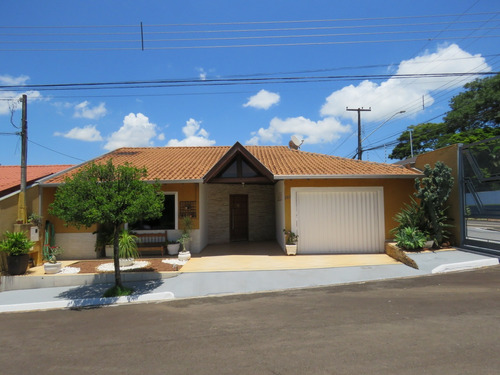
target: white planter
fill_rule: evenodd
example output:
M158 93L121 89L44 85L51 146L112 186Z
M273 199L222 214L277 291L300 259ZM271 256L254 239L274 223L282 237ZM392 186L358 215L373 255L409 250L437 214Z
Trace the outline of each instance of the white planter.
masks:
M191 257L191 253L188 251L180 251L178 255L178 260L182 261L186 261L190 259Z
M296 244L294 245L286 245L286 251L287 255L296 255L297 251L297 246Z
M433 240L429 240L428 242L427 240L424 246L424 248L429 248L429 249L433 247L434 242Z
M105 248L105 256L109 258L113 258L113 252L114 250L113 245L106 245Z
M44 263L44 268L45 274L54 274L58 273L61 269L62 268L62 264L61 262L58 262L54 263Z
M179 253L180 243L177 243L173 244L168 244L167 246L167 250L169 255L177 255Z
M134 258L119 258L119 266L121 267L125 267L130 266L134 264L135 260Z

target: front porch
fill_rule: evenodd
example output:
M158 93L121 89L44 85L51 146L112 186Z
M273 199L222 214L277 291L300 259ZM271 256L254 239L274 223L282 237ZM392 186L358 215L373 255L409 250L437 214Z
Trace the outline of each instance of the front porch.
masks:
M402 264L385 254L305 255L287 256L281 249L278 243L274 241L258 241L254 242L235 242L222 244L208 245L200 254L193 254L191 259L178 271L172 272L122 272L124 282L167 279L183 273L216 272L267 271L274 271L347 267L368 267L382 265L393 265ZM64 286L75 286L113 282L113 274L109 273L65 274L45 275L42 266L30 268L26 274L21 276L2 276L2 284L0 290L9 290ZM81 260L64 261L64 266L69 266Z

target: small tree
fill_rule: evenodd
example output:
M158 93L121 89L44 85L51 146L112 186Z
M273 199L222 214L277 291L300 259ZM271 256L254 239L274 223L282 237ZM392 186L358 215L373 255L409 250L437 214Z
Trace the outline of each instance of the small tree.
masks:
M446 202L450 194L455 179L451 175L451 169L442 162L438 161L432 169L429 165L425 165L424 173L425 177L415 180L415 187L416 191L414 194L416 198L420 199L420 205L427 223L427 228L423 229L430 234L438 244L441 244L446 236L446 232L445 228L449 226L445 212L447 208Z
M164 195L159 192L159 185L148 183L142 180L147 177L147 170L134 167L129 164L115 166L110 159L106 164L99 164L91 163L85 166L78 172L70 178L66 179L64 184L57 189L54 202L50 206L50 213L78 228L82 226L89 227L95 224L105 224L110 225L114 228L113 243L114 250L115 290L123 290L119 265L119 235L121 226L125 223L157 218L162 215Z

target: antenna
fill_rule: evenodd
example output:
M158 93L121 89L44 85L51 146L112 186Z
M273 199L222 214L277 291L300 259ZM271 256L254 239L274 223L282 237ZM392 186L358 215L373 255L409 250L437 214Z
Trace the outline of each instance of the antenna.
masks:
M291 138L290 142L289 140L289 148L294 150L298 150L302 144L303 144L304 140L300 140L299 138L294 135Z

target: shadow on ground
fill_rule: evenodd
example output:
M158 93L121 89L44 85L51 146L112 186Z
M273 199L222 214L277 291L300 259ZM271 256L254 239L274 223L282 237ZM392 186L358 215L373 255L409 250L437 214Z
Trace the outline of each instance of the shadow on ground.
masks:
M154 292L157 288L163 284L163 280L152 280L139 283L135 282L132 286L125 283L125 286L133 287L134 291L132 295L124 297L103 297L104 292L114 285L112 284L96 284L79 286L63 292L59 294L56 298L72 301L67 307L74 309L93 306L105 306L114 304L119 300L125 299L129 302L133 302L138 300L140 296Z

